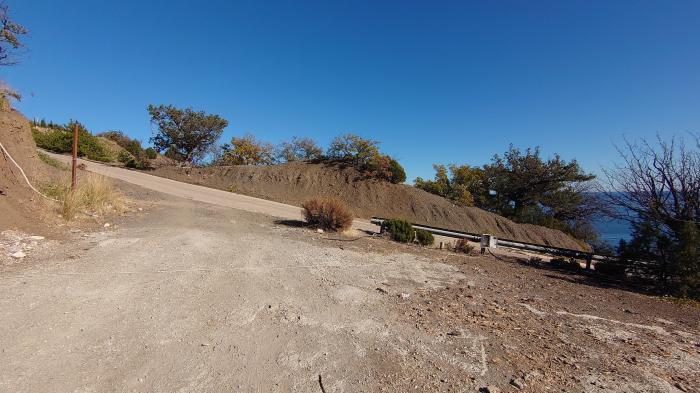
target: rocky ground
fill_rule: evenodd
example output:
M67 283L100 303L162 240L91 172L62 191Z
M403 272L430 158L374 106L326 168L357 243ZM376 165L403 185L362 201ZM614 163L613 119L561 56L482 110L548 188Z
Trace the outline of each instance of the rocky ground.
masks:
M609 392L697 392L700 381L700 307L649 296L598 282L589 277L527 264L516 259L470 256L398 244L368 235L342 236L315 232L290 221L174 198L119 182L119 187L142 208L112 221L111 225L69 230L64 239L36 239L12 232L5 244L21 245L27 257L0 265L0 352L0 391L204 391L399 392L413 391L490 392L524 391Z

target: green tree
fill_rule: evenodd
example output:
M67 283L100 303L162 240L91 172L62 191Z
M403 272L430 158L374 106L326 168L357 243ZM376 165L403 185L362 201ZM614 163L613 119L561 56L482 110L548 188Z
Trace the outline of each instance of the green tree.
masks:
M529 149L523 152L512 146L501 156L495 155L490 164L484 166L484 189L490 193L479 200L479 206L519 222L543 225L572 233L575 226L584 226L584 222L588 222L596 211L596 207L592 200L586 195L595 176L584 172L575 160L565 161L558 155L545 161L541 158L539 148Z
M416 187L452 200L457 203L462 205L471 206L475 205L475 198L484 198L487 193L483 188L484 179L483 170L479 168L474 168L467 165L458 166L453 164L449 166L434 164L433 167L436 172L434 180L425 180L419 177L415 179L414 183Z
M350 162L355 168L362 168L370 162L370 160L379 156L378 142L373 140L365 139L353 134L346 134L334 138L327 151L328 158Z
M250 134L240 137L233 137L230 144L226 144L222 146L222 153L217 163L220 165L271 165L275 163L274 152L274 148L271 144L257 141L254 135Z
M320 159L323 153L322 149L317 145L315 141L309 138L301 138L293 137L291 141L282 143L279 147L279 151L277 155L279 161L285 162Z
M151 122L158 127L158 131L151 141L158 152L166 152L166 156L183 161L190 164L202 159L212 148L228 124L226 120L216 115L208 114L203 111L195 111L189 108L185 109L178 109L171 105L149 105L147 109L151 117Z

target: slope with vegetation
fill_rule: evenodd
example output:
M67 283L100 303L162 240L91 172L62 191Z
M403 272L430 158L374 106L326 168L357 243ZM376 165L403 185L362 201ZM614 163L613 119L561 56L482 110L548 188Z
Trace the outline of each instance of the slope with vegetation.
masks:
M367 176L349 164L340 162L313 162L296 161L277 165L263 166L228 166L194 167L167 166L154 169L151 173L176 180L234 192L299 206L308 199L314 197L334 197L346 203L357 217L377 216L406 219L411 222L469 232L494 234L500 237L541 244L584 250L587 246L560 231L527 224L518 224L505 218L478 208L458 205L444 198L404 184L396 184Z

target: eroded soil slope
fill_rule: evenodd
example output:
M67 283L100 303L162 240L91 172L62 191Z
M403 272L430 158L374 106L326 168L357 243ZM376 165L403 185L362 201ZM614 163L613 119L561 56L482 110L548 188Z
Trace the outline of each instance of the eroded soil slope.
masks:
M17 167L12 163L7 155L0 150L0 230L11 229L22 229L27 230L40 229L44 227L39 215L43 214L39 208L41 197L30 189ZM0 142L29 178L35 185L43 182L51 176L51 170L38 159L35 144L33 140L29 121L19 113L13 110L5 111L0 109Z
M399 185L365 178L353 168L329 164L296 162L280 165L262 167L242 166L203 168L161 167L151 173L168 178L220 189L299 206L306 199L316 196L335 196L346 202L358 217L368 218L374 216L393 218L403 218L415 223L469 232L494 234L502 238L574 249L587 249L586 245L557 230L526 224L518 224L502 217L477 208L456 206L446 199L406 185Z

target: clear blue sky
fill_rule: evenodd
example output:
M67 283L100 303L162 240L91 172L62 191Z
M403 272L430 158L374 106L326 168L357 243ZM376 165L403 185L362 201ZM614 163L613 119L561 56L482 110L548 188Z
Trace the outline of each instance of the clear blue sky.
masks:
M17 20L31 30L23 63L0 71L0 76L26 96L19 108L27 116L62 122L75 117L95 132L116 128L147 142L152 132L145 107L152 102L191 107L222 115L230 124L222 139L248 132L275 143L295 135L313 137L324 145L336 134L351 132L380 140L384 151L398 158L407 170L410 181L416 176L432 177L432 162L481 165L512 143L520 147L540 145L545 156L558 152L566 159L577 158L587 171L597 172L616 157L611 142L627 137L650 137L700 131L700 1L516 1L450 2L220 1L101 1L7 0Z

